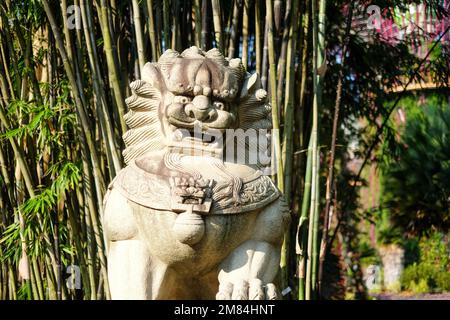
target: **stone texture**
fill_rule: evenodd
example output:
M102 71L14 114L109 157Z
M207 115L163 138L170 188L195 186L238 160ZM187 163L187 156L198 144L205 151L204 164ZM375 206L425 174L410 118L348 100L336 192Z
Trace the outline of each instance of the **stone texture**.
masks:
M224 147L210 136L227 140L226 129L271 129L270 107L267 103L267 93L262 89L259 75L246 73L239 59L227 59L216 49L205 52L194 46L181 53L168 49L156 63L147 63L142 72L142 79L130 84L133 95L126 100L129 110L125 117L129 129L124 135L125 146L124 157L127 165L110 184L105 200L103 223L108 259L108 273L112 299L279 299L279 292L273 282L279 269L280 251L284 233L290 221L288 208L270 178L264 175L267 165L260 162L250 163L246 152L245 163L224 157ZM239 152L248 151L253 141L236 141ZM200 130L200 139L196 134Z

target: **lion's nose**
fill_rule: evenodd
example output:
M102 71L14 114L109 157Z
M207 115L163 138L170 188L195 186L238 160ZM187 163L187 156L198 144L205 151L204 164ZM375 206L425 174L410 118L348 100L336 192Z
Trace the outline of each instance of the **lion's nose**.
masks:
M215 111L211 104L210 100L208 97L200 95L195 97L190 104L185 105L185 113L190 117L200 121L206 121L214 116Z

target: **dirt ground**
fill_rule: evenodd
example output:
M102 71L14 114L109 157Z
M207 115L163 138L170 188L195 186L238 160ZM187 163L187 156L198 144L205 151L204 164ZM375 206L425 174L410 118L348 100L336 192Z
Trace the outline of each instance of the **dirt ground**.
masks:
M377 300L450 300L450 293L434 294L420 294L418 295L402 293L400 294L393 294L383 293L385 294L381 294L373 295L373 298Z

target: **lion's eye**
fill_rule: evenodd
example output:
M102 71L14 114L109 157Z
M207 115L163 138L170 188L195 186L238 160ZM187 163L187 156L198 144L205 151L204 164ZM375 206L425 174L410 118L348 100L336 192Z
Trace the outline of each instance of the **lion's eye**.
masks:
M216 109L223 110L225 109L225 104L223 102L217 101L213 103L215 104L214 105Z
M175 100L175 102L183 104L186 104L190 102L190 99L188 97L184 96L177 96Z

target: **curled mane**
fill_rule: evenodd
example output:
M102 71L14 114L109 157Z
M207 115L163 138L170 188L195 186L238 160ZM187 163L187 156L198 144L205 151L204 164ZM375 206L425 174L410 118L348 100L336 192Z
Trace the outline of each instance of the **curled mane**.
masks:
M140 80L136 80L130 84L133 94L125 101L129 111L125 114L124 118L129 130L122 136L126 147L123 153L124 159L127 165L134 159L150 151L162 150L165 147L163 130L159 117L159 107L162 95L160 91L147 82Z

